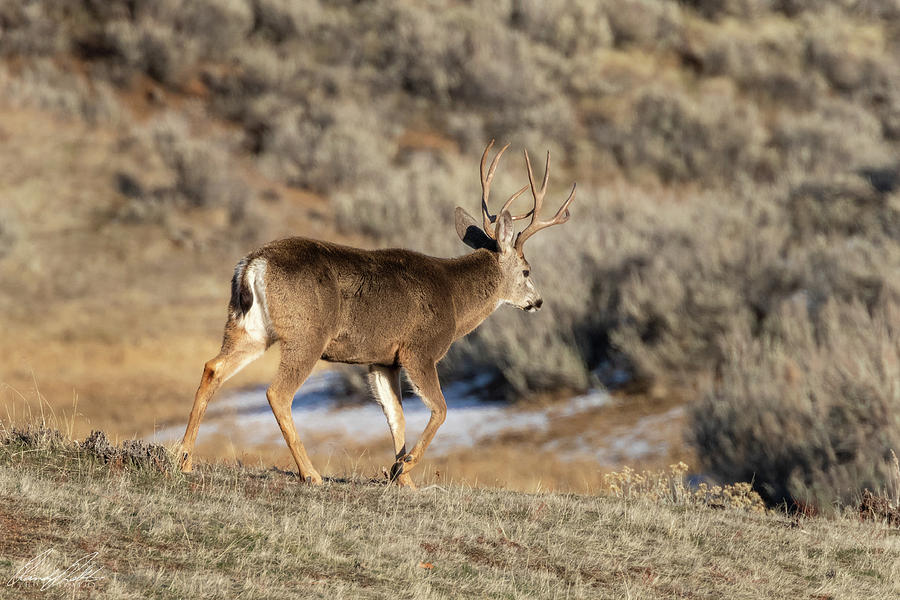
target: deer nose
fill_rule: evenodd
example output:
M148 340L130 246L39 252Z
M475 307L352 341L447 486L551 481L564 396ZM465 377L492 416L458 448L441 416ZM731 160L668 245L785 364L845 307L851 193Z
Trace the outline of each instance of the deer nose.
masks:
M537 309L541 308L543 301L542 299L538 299L534 304L534 307Z

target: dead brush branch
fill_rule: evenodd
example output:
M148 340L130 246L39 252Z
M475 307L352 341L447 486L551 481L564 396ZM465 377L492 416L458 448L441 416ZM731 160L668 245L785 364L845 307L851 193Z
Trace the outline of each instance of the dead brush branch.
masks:
M105 463L118 466L130 466L140 469L148 468L162 472L174 471L174 466L168 451L164 446L146 442L142 440L126 440L117 445L112 444L104 432L94 430L80 445L81 449L87 452Z
M861 519L884 522L893 527L900 527L900 507L893 505L886 497L877 495L867 489L863 493L858 509Z

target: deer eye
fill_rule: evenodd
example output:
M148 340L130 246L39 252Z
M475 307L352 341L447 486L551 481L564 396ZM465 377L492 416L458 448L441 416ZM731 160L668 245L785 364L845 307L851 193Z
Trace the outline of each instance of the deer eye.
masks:
M525 278L526 278L530 276L530 270L527 269L523 271L523 274Z

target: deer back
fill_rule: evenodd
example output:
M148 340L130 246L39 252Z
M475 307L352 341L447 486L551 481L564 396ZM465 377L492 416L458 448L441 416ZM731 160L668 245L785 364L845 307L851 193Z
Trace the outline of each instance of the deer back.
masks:
M287 238L264 246L247 257L248 270L264 263L264 303L275 337L282 340L310 336L327 338L329 343L322 357L330 361L370 364L399 364L405 349L441 358L454 340L481 322L496 306L495 262L486 250L455 259L441 259L402 249L366 250L303 238Z

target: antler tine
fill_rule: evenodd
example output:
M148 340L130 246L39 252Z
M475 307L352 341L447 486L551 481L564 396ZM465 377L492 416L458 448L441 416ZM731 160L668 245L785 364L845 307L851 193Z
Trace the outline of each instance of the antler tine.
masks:
M551 221L547 222L547 226L565 223L571 217L568 208L570 204L575 197L576 187L577 183L573 183L573 187L569 195L566 200L557 212Z
M502 147L491 162L490 166L485 174L485 168L487 164L487 158L490 151L494 144L495 139L492 139L486 148L483 154L480 165L480 173L482 185L482 204L483 226L485 233L494 240L495 238L495 225L497 215L491 215L489 211L488 204L491 183L493 179L496 169L503 154L508 149L509 143ZM499 214L506 210L511 206L512 202L527 190L529 186L525 186L510 197L504 204ZM532 214L532 210L527 213L511 217L514 221L523 219Z
M490 192L490 186L497 166L500 158L509 145L504 146L493 159L487 173L484 173L488 155L496 140L492 139L484 150L480 165L480 173L482 188L482 204L483 226L486 233L492 237L493 229L493 219L489 212L488 203Z
M517 237L515 244L516 250L521 253L526 240L542 229L555 225L564 223L569 219L570 215L568 208L575 197L576 185L574 184L569 196L556 213L552 219L548 221L540 220L539 216L542 206L549 178L550 152L547 152L547 156L544 175L540 190L536 189L532 167L526 150L524 154L530 185L534 199L534 205L531 222Z
M526 185L516 192L505 202L500 211L498 215L505 211L507 211L513 202L515 200L530 188ZM523 219L533 214L533 210L528 211L528 212L521 215L516 215L512 216L512 220L515 221Z
M532 213L532 225L540 214L549 176L550 153L548 149L545 167L545 172L540 191L537 191L535 187L534 176L527 149L524 149L524 154L529 181L530 186L534 200L534 207Z

